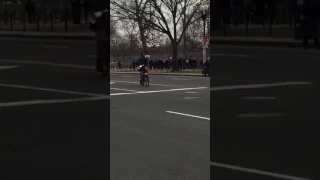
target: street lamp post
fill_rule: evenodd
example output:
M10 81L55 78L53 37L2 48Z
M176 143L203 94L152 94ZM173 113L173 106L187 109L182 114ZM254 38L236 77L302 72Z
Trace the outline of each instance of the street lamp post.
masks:
M206 35L206 22L208 7L208 5L202 2L201 6L200 7L200 8L202 12L203 28L203 62L205 62L206 58L206 42L208 39L208 37Z

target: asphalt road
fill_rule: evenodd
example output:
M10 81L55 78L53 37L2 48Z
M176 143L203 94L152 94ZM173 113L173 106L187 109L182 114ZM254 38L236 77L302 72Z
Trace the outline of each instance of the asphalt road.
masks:
M24 172L25 177L34 173L45 179L53 179L76 176L77 179L109 179L108 168L110 162L110 175L112 180L170 179L174 180L181 179L209 179L210 114L209 109L209 78L197 77L150 76L151 83L150 87L142 87L137 83L139 78L135 75L111 75L111 77L102 77L93 70L94 60L91 56L94 52L94 43L88 42L39 40L35 41L0 39L0 101L1 163L8 168L12 167L13 171L6 170L3 179L15 179L14 171L17 176ZM50 177L41 176L45 174Z
M138 76L134 75L111 75L111 83L111 103L111 170L113 179L182 179L209 179L209 171L210 121L205 118L210 118L209 105L210 92L209 89L209 79L202 77L188 77L150 76L151 85L148 87L141 87L138 83ZM201 117L187 117L192 115Z
M313 50L290 49L280 48L237 47L227 46L212 46L211 53L212 74L211 81L211 100L210 105L211 111L211 176L217 179L231 180L244 179L248 180L263 179L269 180L284 179L298 180L309 179L320 179L320 174L318 170L318 165L320 158L319 140L320 135L319 130L320 125L318 108L320 104L319 90L320 76L320 52Z

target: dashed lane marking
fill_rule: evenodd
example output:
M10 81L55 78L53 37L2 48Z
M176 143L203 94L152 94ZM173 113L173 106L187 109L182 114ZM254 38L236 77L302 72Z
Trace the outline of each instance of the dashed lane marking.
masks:
M291 82L282 82L278 83L260 84L242 85L236 85L222 86L212 87L211 86L210 91L216 91L231 90L248 89L262 88L275 87L287 86L300 85L308 85L313 84L313 82L295 81Z

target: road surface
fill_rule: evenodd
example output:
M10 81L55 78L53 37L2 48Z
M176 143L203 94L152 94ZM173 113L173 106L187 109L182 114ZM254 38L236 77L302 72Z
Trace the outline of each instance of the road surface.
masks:
M217 179L232 180L241 179L252 180L256 179L263 180L289 179L293 180L314 179L320 179L320 174L317 170L319 159L319 146L320 128L318 108L320 104L319 92L320 74L320 52L315 50L309 50L277 48L242 47L222 46L212 46L211 53L212 74L211 81L211 101L210 105L211 111L211 176Z
M32 41L1 39L0 48L5 52L0 54L0 81L1 145L1 151L5 153L6 160L1 161L8 167L20 167L33 161L34 165L24 169L25 173L49 174L53 169L48 169L52 164L56 164L55 174L47 178L52 179L63 176L69 177L77 175L81 179L108 179L108 166L110 161L110 175L112 180L171 179L199 179L204 180L209 179L210 158L209 151L210 143L209 78L197 77L150 76L151 83L150 87L141 87L138 83L138 75L112 75L108 77L102 77L94 72L93 68L95 60L92 56L94 52L94 42L39 40Z

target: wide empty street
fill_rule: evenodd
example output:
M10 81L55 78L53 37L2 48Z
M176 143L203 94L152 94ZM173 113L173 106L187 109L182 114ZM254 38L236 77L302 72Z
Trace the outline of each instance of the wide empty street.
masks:
M6 152L8 159L1 162L10 167L32 162L36 164L25 171L31 172L32 168L36 168L45 174L47 166L42 164L55 164L61 168L54 177L68 176L67 172L80 168L86 169L88 164L83 163L84 159L89 163L91 174L81 171L81 176L90 179L99 179L101 170L108 167L99 166L106 158L110 149L110 171L112 180L136 180L147 179L164 180L190 179L209 180L210 158L210 79L203 77L175 76L162 76L150 75L150 87L142 87L139 83L137 74L113 74L109 77L102 77L94 71L95 57L94 59L95 43L88 41L29 40L17 39L3 39L0 48L4 50L0 55L0 88L1 136L1 151ZM32 156L24 157L17 153L10 153L14 149L21 152L31 152ZM67 171L61 170L66 167L60 163L73 162L78 166L67 167ZM110 133L110 148L108 145Z
M227 46L211 46L211 63L212 69L210 102L211 112L211 176L217 179L232 180L242 179L251 180L271 180L281 179L296 180L319 179L320 175L317 170L319 159L319 113L318 108L320 104L319 92L320 74L320 51L283 48L274 48Z

